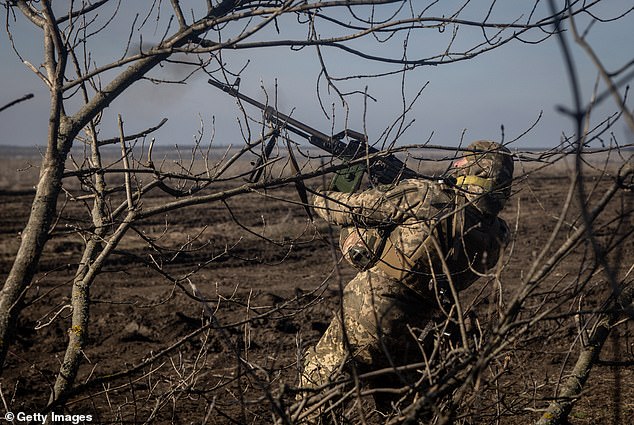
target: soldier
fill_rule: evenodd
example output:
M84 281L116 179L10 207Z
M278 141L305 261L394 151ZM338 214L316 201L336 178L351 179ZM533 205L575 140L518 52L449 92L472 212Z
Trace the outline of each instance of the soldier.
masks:
M314 198L314 208L318 215L332 223L342 226L340 242L344 257L360 271L344 288L341 308L317 344L306 353L300 384L302 388L317 388L335 379L340 371L349 371L353 366L359 373L422 361L421 342L432 325L448 314L458 291L463 290L484 274L494 271L500 255L508 240L508 227L498 215L510 195L514 163L507 148L494 142L478 141L467 147L469 153L453 164L448 177L437 182L427 180L409 179L390 187L378 187L354 194L324 191ZM395 374L394 382L388 384L384 375L381 379L381 387L388 385L402 387L408 383L402 374ZM375 400L378 410L389 409L391 398L377 394Z

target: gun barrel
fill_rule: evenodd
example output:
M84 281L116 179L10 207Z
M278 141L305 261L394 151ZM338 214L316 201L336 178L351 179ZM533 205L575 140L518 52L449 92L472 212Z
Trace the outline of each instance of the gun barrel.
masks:
M291 117L281 113L271 106L267 106L264 110L264 115L267 120L273 123L277 126L283 127L308 140L310 143L335 155L339 155L345 148L345 143L339 141L303 123L296 120Z
M208 83L239 99L260 109L264 112L264 118L268 121L279 127L283 127L306 139L310 142L318 147L327 151L334 155L340 155L345 149L345 143L339 141L291 117L280 112L274 108L245 95L232 86L210 79L209 78Z

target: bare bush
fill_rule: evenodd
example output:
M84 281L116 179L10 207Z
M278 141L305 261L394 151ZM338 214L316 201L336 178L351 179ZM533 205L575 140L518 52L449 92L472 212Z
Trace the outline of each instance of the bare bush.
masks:
M49 130L33 195L30 211L20 210L24 229L12 245L0 299L0 362L4 364L1 393L5 408L51 414L91 414L91 421L118 423L297 423L319 410L363 423L502 423L515 420L561 423L569 416L610 334L623 335L627 342L611 351L615 368L632 363L633 352L624 350L631 336L632 294L632 144L621 142L613 129L623 121L634 133L634 124L622 87L631 76L631 60L615 71L607 71L575 21L602 2L567 2L564 7L537 14L542 2L528 6L524 14L499 23L463 16L466 5L459 5L440 16L429 16L427 7L413 1L211 1L186 4L178 1L144 3L118 59L102 62L92 45L133 6L109 0L74 2L61 6L49 1L3 1L9 37L14 21L26 20L41 31L44 56L40 67L28 62L10 37L16 54L50 91ZM340 88L346 79L404 74L417 66L454 66L512 42L521 47L524 35L559 37L573 86L574 108L565 112L575 123L575 132L549 151L513 153L521 168L514 203L506 215L514 224L514 240L500 267L456 298L456 309L434 325L432 348L422 347L420 363L344 377L318 392L297 387L298 366L306 346L314 341L332 315L341 286L351 274L333 245L337 230L307 218L302 190L324 184L324 176L342 166L327 155L316 154L239 102L237 109L241 145L228 147L201 125L192 147L166 149L157 142L165 119L144 129L119 115L114 137L102 138L104 110L138 81L151 78L156 83L185 83L194 72L233 85L241 68L224 60L222 52L270 47L315 48L321 72L317 94L325 87L335 93L345 110L353 94ZM395 143L407 129L411 98L403 94L403 110L382 135L368 135L379 155L396 154L421 175L442 170L455 155L453 148L425 143L407 147ZM564 25L593 60L608 89L586 106L581 102ZM419 375L418 385L394 389L401 398L385 418L372 410L371 393L364 382L408 371ZM333 76L322 53L329 48L392 67L366 75ZM168 82L150 75L153 69L172 62L188 70L185 77ZM408 49L408 40L439 32L446 36L431 51ZM613 97L619 112L590 127L593 108ZM545 377L533 363L556 362L560 374ZM373 37L378 54L362 51L354 41ZM282 133L269 155L263 152L274 131ZM460 341L446 335L447 327L460 327ZM161 39L148 45L142 36L152 31ZM324 22L333 34L319 35L314 28ZM479 35L465 41L457 35L464 29ZM45 360L31 360L28 355L49 350ZM145 290L128 294L127 279ZM113 347L106 355L95 349L103 343ZM548 181L557 181L556 193L548 193ZM263 175L252 180L253 162ZM267 105L276 103L275 93L267 93ZM282 282L289 277L307 282Z

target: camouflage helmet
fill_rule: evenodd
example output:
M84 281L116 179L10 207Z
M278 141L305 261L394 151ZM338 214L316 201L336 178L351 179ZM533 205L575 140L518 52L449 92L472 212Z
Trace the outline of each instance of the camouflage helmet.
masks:
M458 187L462 188L467 199L472 202L475 207L485 214L495 215L502 210L511 193L511 187L513 176L514 166L510 151L502 145L491 141L481 140L468 145L466 155L453 163L454 169L452 173L456 178L456 183Z

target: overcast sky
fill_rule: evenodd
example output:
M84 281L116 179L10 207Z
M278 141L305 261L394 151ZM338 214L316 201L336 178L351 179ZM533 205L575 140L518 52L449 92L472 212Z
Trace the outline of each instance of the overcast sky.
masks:
M513 42L469 61L434 67L420 67L405 75L406 100L411 101L420 88L427 84L407 119L416 121L397 141L401 144L423 143L433 134L430 143L457 147L463 134L466 142L483 138L501 141L503 124L505 142L526 131L542 115L538 125L513 146L535 148L557 146L563 133L572 134L571 122L555 110L557 105L571 106L570 88L557 40L553 38L536 45ZM205 140L209 140L214 125L216 144L240 143L241 137L237 119L240 115L233 98L208 85L206 75L202 74L189 80L187 85L159 86L143 81L132 87L127 94L112 104L104 116L101 134L104 138L116 135L116 115L121 112L128 132L135 132L154 125L164 117L170 120L155 137L162 146L190 144L202 121L207 129ZM241 92L263 101L262 85L272 94L277 83L277 103L280 110L326 132L341 130L345 125L341 104L322 87L321 93L327 108L334 104L337 119L333 125L321 111L316 94L319 66L315 49L308 48L298 52L285 47L225 53L224 59L236 70L249 63L242 76ZM3 82L0 94L0 106L28 93L36 94L34 98L0 113L0 145L45 146L48 109L48 93L40 80L22 64L10 47L7 35L4 30L0 36L0 77ZM380 79L356 79L340 83L343 90L366 90L377 101L368 101L365 112L361 96L352 96L347 126L367 133L374 140L398 118L402 109L401 75ZM609 70L619 69L634 57L634 12L617 22L596 24L590 30L588 38ZM129 14L122 22L111 27L92 43L93 59L102 64L121 53L134 15ZM331 74L337 76L384 71L388 68L359 58L324 49L324 58ZM13 36L22 55L37 67L41 62L41 37L18 15L18 22L11 22ZM578 47L573 47L586 102L590 99L598 72ZM632 0L608 0L598 12L601 18L613 18L634 6ZM520 2L504 2L493 9L492 21L521 15ZM439 50L443 46L427 36L410 40L412 54L427 47ZM368 46L359 44L362 49L398 57L399 51L389 44ZM609 98L595 113L595 123L616 110L614 102ZM182 76L188 72L182 67L170 66L152 74L156 76ZM617 124L615 131L620 143L625 143L626 133L624 124ZM429 13L439 16L443 6L438 6ZM255 110L249 110L250 115L257 116Z

